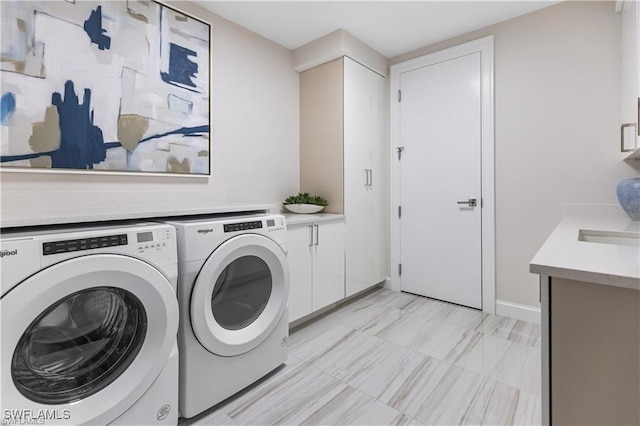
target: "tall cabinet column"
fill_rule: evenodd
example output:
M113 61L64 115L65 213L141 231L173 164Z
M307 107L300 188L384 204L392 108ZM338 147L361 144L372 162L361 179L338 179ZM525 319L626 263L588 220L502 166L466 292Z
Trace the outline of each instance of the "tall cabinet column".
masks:
M387 231L388 170L385 159L386 87L385 78L348 57L342 57L301 73L300 87L301 95L301 138L300 159L301 191L323 195L330 203L326 212L345 214L345 240L346 297L357 293L385 280L388 268L386 247Z

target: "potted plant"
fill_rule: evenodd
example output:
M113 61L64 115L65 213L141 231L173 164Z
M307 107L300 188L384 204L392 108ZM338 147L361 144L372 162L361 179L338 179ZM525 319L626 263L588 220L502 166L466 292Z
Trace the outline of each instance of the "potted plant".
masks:
M294 213L300 213L307 214L316 213L320 211L329 204L327 200L321 196L315 195L311 195L306 192L300 192L296 195L292 195L286 198L283 202L283 206L288 210Z

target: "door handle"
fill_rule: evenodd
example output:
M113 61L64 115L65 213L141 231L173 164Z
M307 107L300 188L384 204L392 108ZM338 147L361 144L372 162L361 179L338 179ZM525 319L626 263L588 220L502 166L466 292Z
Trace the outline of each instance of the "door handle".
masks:
M368 169L369 175L369 186L372 187L372 169Z
M312 225L308 225L309 231L310 231L309 236L309 242L308 246L311 247L313 246L313 227Z
M465 201L457 201L457 204L460 205L466 204L469 207L476 207L477 205L477 199L473 198L471 198Z
M317 247L319 244L319 227L318 225L314 225L315 229L316 229L316 233L315 244Z

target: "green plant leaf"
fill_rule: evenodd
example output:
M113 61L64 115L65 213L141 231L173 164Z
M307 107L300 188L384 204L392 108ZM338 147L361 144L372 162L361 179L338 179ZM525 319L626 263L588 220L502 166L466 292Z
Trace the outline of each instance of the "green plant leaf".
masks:
M327 206L329 203L324 197L316 195L311 195L306 192L300 192L296 195L287 196L282 203L286 205L291 204L309 204L323 206Z

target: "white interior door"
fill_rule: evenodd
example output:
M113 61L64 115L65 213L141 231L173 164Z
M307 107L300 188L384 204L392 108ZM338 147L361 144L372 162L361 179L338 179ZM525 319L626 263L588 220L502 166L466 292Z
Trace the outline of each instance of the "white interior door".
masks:
M400 146L404 147L400 164L400 199L402 210L400 228L401 290L476 308L482 308L482 254L481 221L482 174L481 149L482 116L481 91L481 54L477 52L400 73Z

